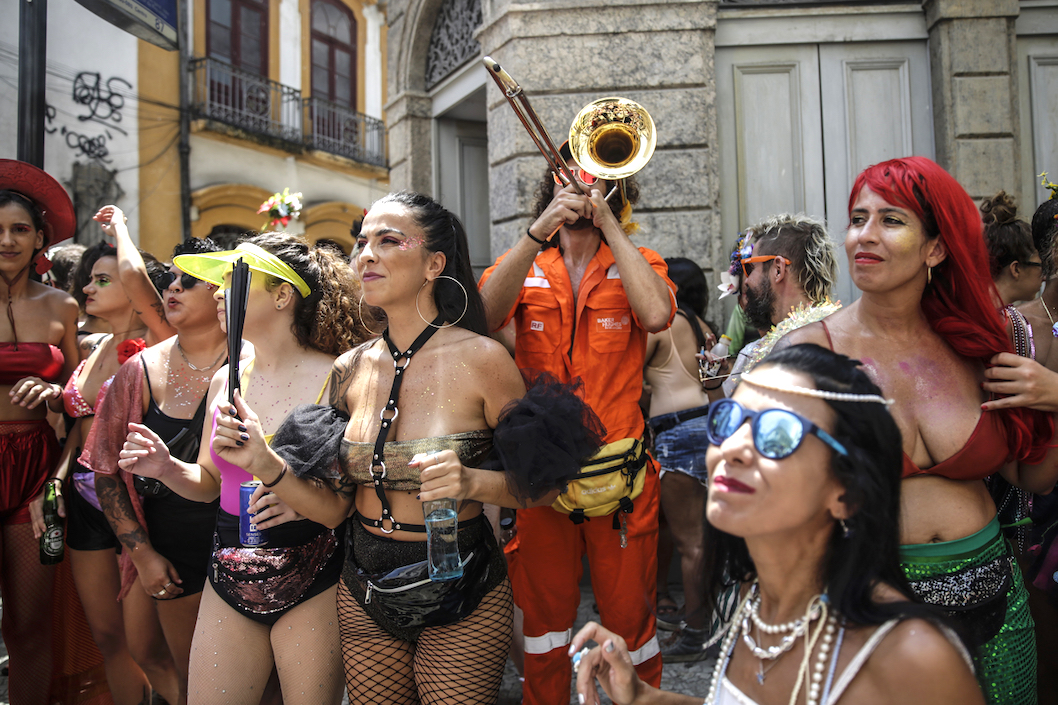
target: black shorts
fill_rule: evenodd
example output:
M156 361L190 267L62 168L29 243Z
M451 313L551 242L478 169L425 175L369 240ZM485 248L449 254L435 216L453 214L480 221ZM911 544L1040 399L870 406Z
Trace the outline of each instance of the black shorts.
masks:
M71 549L81 551L117 550L120 554L121 545L103 512L94 506L79 493L74 482L65 485L68 489L65 498L67 521L67 544ZM76 463L72 469L79 471L84 470Z
M210 565L216 517L220 498L209 503L192 501L170 491L157 496L145 496L142 500L149 538L154 549L173 564L181 580L182 598L199 593L203 590Z

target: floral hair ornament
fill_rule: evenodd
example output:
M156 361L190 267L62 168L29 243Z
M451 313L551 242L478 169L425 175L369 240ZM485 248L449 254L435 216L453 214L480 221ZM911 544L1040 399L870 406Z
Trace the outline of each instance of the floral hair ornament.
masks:
M751 257L753 249L753 244L748 242L748 236L744 233L739 233L739 237L730 255L730 265L728 270L720 275L721 283L717 286L721 292L720 300L730 295L737 295L739 292L742 273L742 260Z
M285 229L291 220L297 220L301 214L302 204L302 192L291 194L286 187L282 193L275 193L258 208L258 213L267 213L268 221L262 226L262 230L273 229Z
M236 260L242 258L250 269L279 278L289 283L297 289L304 299L309 297L312 291L308 284L285 262L273 254L255 244L243 242L233 250L211 253L179 255L173 258L173 264L181 270L201 280L219 287L224 287L224 278L232 269Z
M862 394L835 392L792 385L784 386L763 382L750 373L744 373L741 377L741 381L762 389L805 396L832 401L847 402L867 402L880 403L888 407L893 404L894 400L885 398L879 395L871 394Z
M1051 193L1048 200L1058 199L1058 184L1049 181L1046 179L1048 172L1043 172L1037 177L1041 178L1041 184L1044 188L1049 189Z

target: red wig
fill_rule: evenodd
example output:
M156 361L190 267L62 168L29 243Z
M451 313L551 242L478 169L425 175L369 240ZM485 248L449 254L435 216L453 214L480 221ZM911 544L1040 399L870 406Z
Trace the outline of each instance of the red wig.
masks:
M923 156L891 160L869 167L855 180L849 202L850 214L861 190L866 187L890 203L910 210L922 221L927 238L940 237L947 254L947 258L933 269L932 280L923 293L921 307L932 328L960 355L978 360L985 365L999 352L1015 352L998 305L1001 300L989 273L989 256L983 235L982 222L976 205L959 183L939 165ZM1043 460L1055 426L1050 415L1026 407L1001 411L1010 456L1034 464Z

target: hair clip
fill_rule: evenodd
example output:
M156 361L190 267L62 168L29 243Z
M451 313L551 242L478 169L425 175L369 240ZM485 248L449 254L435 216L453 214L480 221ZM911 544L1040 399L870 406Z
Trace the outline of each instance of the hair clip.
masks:
M1046 179L1048 172L1044 171L1039 176L1041 179L1041 185L1050 191L1049 201L1058 198L1058 184L1049 181ZM1057 215L1055 219L1058 219Z

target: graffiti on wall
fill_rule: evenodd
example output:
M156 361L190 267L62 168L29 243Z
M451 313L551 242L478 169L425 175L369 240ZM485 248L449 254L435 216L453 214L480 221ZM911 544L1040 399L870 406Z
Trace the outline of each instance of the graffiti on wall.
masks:
M82 71L74 78L71 99L80 109L80 114L75 116L80 125L55 125L57 118L57 109L49 104L46 108L46 133L51 134L59 133L63 138L67 147L74 152L76 157L83 157L98 163L112 163L108 143L113 141L115 132L127 137L128 132L122 125L126 97L121 91L132 90L132 84L119 76L113 76L105 80L99 72ZM88 123L102 125L102 132L93 135Z

